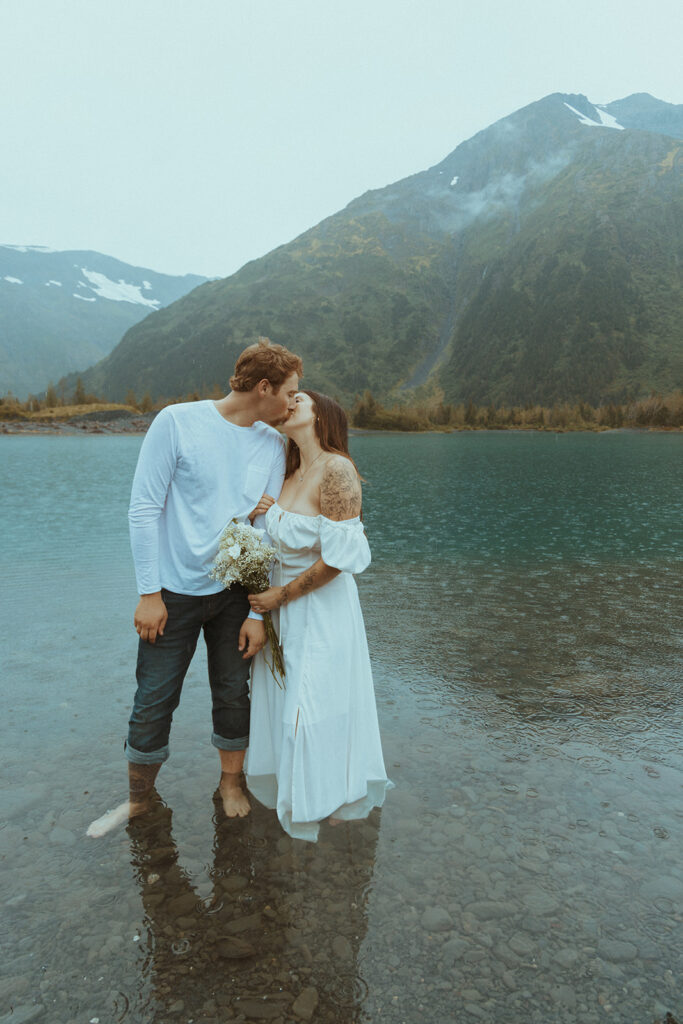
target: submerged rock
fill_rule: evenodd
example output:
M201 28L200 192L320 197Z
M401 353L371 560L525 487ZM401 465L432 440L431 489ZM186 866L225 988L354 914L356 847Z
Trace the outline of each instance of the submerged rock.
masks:
M9 1013L0 1017L0 1024L31 1024L35 1021L41 1020L45 1013L45 1007L40 1004L35 1004L31 1005L23 1005L14 1007Z
M306 987L300 994L294 1002L292 1006L292 1011L299 1019L306 1020L310 1020L313 1016L318 1004L319 998L317 990L313 987Z
M440 907L433 907L427 909L423 914L421 918L421 924L424 929L431 932L441 932L450 931L453 927L453 921L449 913L444 909Z
M50 842L60 845L69 846L75 845L77 841L75 834L69 830L64 828L61 826L55 826L49 834L49 838Z
M234 1009L239 1013L250 1019L261 1019L265 1020L280 1017L282 1013L282 1004L270 1001L266 998L250 997L235 1000Z
M256 950L252 944L236 936L218 942L215 948L217 954L222 957L230 959L239 959L249 957L255 954Z
M632 943L619 940L607 939L600 939L598 946L598 952L599 956L608 961L615 963L625 962L633 960L638 956L638 948Z
M349 960L353 958L353 949L348 939L342 935L337 935L332 942L332 951L337 959L345 960Z

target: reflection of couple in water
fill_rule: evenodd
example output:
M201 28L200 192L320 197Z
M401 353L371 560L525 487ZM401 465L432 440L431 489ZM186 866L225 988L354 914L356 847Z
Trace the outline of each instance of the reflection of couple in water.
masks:
M177 1012L181 1000L183 1020L223 1019L226 1012L262 1019L304 1016L320 1001L315 1020L356 1021L361 1000L358 955L367 930L367 901L374 865L380 810L374 810L366 822L349 829L328 829L316 846L279 839L276 816L257 804L248 818L227 821L217 791L212 863L207 867L212 891L197 890L180 862L171 830L171 812L155 794L146 813L129 823L132 860L145 914L141 945L144 975L149 981L152 991L140 993L145 1005L137 1008L145 1020L167 1020L167 1011Z
M371 559L361 520L361 480L348 452L346 415L338 404L324 395L299 391L300 358L263 338L239 356L226 398L167 406L153 421L140 451L129 511L131 539L140 599L134 617L139 639L136 692L126 746L129 769L129 800L92 823L87 833L96 837L149 810L159 769L168 756L171 721L202 628L206 642L213 711L213 742L222 762L219 789L225 816L241 819L251 808L243 783L265 806L276 809L282 827L294 838L316 840L320 822L359 819L382 802L388 785L383 762L366 637L353 573L363 571ZM226 590L209 576L223 529L234 517L263 527L279 553L270 589L251 595L238 583ZM285 689L278 687L267 665L262 615L270 611L277 623L285 660ZM276 426L288 437L286 448Z

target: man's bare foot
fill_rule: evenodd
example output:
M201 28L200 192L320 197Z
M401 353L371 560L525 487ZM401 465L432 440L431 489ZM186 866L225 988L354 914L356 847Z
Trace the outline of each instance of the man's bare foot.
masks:
M144 813L148 809L149 803L136 804L126 801L113 810L109 810L103 815L91 823L86 832L87 837L99 838L123 824L132 818Z
M249 801L242 787L242 773L222 772L219 786L224 812L228 818L243 817L249 814L251 809Z
M149 809L151 798L154 791L154 783L160 768L161 764L140 765L129 762L128 767L129 789L129 801L121 804L115 809L107 811L104 815L92 822L87 831L86 835L90 837L101 837L127 821L144 813Z

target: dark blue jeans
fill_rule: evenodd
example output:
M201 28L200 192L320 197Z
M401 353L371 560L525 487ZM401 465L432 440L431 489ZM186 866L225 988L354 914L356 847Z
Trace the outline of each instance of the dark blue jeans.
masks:
M250 664L238 649L239 631L250 609L245 588L235 583L230 589L206 596L185 596L162 590L161 594L168 611L168 619L163 636L157 638L155 644L139 641L136 675L137 687L126 746L126 758L136 764L160 764L169 757L169 737L173 713L178 706L183 683L202 628L207 648L209 676L212 697L213 745L223 750L244 750L248 745L250 710L248 683Z

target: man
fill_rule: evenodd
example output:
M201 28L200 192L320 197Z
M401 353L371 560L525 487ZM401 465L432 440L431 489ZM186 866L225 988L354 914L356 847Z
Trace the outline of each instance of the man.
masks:
M284 421L293 410L303 368L299 357L264 338L241 353L230 381L231 391L224 399L166 406L153 421L141 448L133 484L129 514L131 541L140 598L133 621L139 636L136 692L125 750L129 769L129 801L90 824L87 835L100 837L116 825L147 810L158 771L168 756L171 721L201 630L207 645L213 720L212 744L218 749L221 765L220 794L227 817L245 816L251 808L242 787L242 770L249 731L249 661L265 642L264 622L250 610L246 589L236 583L227 591L209 576L222 531L233 517L243 518L256 509L263 512L262 494L279 495L285 470L284 443L274 426Z

